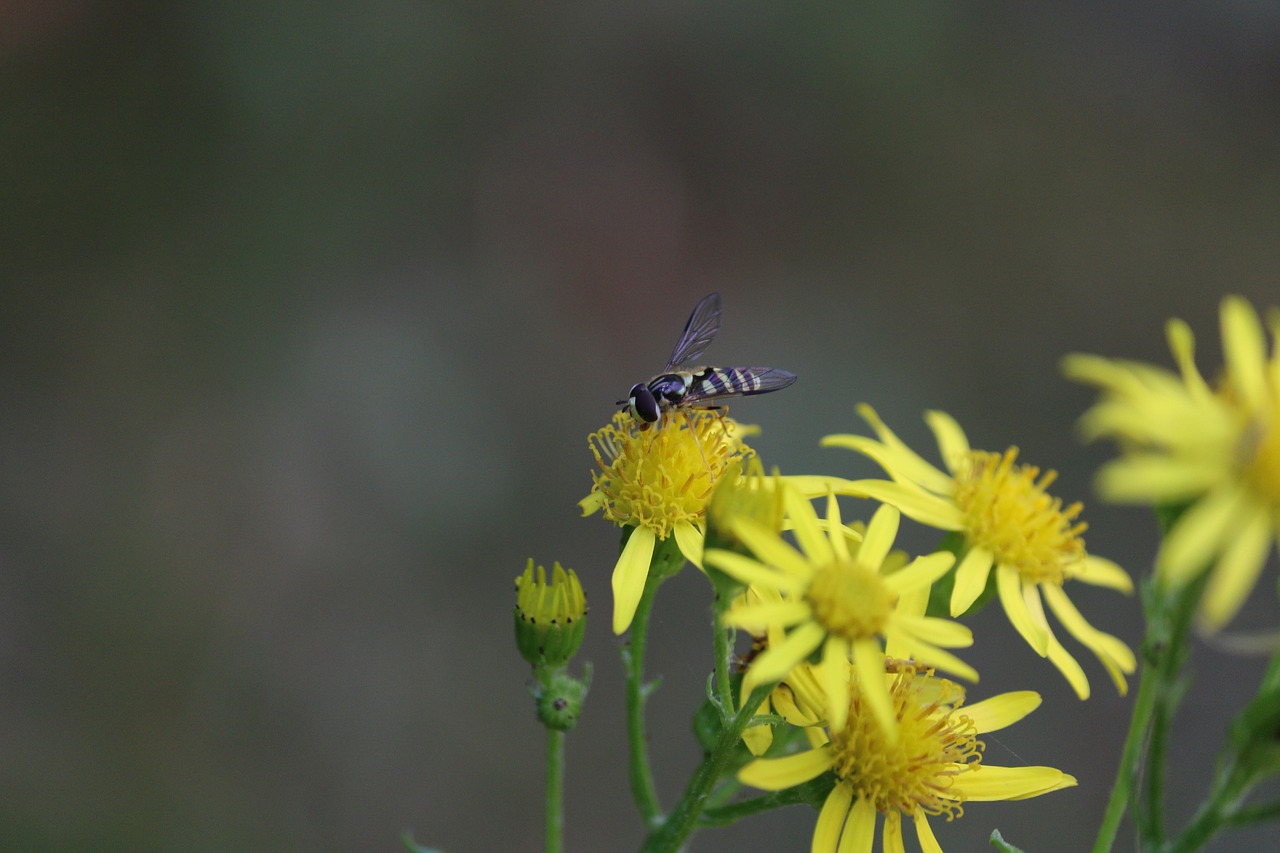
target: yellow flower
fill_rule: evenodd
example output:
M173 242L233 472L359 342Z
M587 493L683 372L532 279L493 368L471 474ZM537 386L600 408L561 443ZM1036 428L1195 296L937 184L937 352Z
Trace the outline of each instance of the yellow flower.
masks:
M644 589L656 543L673 536L682 554L696 565L701 565L707 505L715 485L733 465L739 467L754 453L740 438L749 431L732 420L712 412L694 410L686 417L671 417L658 429L641 430L627 411L616 412L611 423L587 438L600 470L593 473L593 490L579 504L585 516L601 510L608 521L633 529L615 567L612 579L614 602L613 630L619 635L628 629Z
M1025 799L1077 784L1075 778L1051 767L1001 767L982 764L983 743L975 736L1009 726L1039 706L1041 697L1032 692L1006 693L963 708L964 690L953 682L932 676L932 670L896 661L886 673L883 663L876 667L891 697L896 737L888 737L862 692L870 679L850 678L848 725L825 736L819 731L808 730L813 748L784 758L753 760L738 773L739 781L767 791L797 786L831 770L837 779L820 812L810 848L817 853L871 853L878 814L883 814L882 849L888 853L904 852L902 818L912 819L920 846L927 853L942 853L927 820L931 816L960 817L966 802Z
M1273 308L1267 317L1272 339L1270 356L1261 322L1252 306L1240 296L1228 296L1220 309L1225 371L1217 387L1212 389L1195 366L1193 333L1184 322L1174 319L1167 324L1168 343L1181 375L1152 365L1077 354L1063 360L1067 377L1100 387L1102 398L1080 421L1086 438L1109 436L1119 440L1124 454L1099 470L1097 486L1104 500L1188 506L1166 536L1155 564L1158 578L1179 587L1210 567L1212 571L1199 609L1203 627L1214 631L1231 621L1252 589L1280 531L1280 313Z
M948 552L923 556L889 575L883 572L898 529L899 512L883 505L873 517L862 540L851 547L849 530L841 522L835 497L829 497L826 524L820 522L811 504L790 488L784 487L784 500L800 550L791 546L777 533L746 517L731 522L734 535L754 553L755 559L731 551L708 549L705 561L742 582L777 594L775 600L733 608L726 616L726 624L749 628L776 625L789 629L785 637L754 660L744 676L743 691L781 680L821 647L823 655L815 673L826 697L826 718L834 731L842 728L847 710L848 665L851 658L864 671L882 671L884 654L880 638L922 661L944 667L976 682L977 672L940 647L965 647L972 643L971 631L958 623L922 615L931 583L948 571L955 559ZM867 701L891 738L893 716L888 689L878 676L864 687Z
M846 447L878 461L893 482L873 480L847 481L839 490L880 499L920 522L943 530L963 532L968 549L957 567L951 603L952 616L963 614L982 593L994 566L999 599L1010 622L1036 653L1047 658L1061 671L1081 699L1089 697L1089 682L1078 662L1055 637L1044 612L1045 601L1068 632L1098 657L1122 695L1128 690L1125 675L1135 670L1134 654L1122 641L1093 627L1081 615L1062 588L1071 579L1131 593L1132 583L1125 571L1111 561L1087 554L1081 535L1086 526L1077 520L1082 505L1065 506L1045 491L1057 473L1016 463L1016 447L999 454L972 450L962 428L948 415L934 410L925 416L936 438L947 471L938 469L911 450L882 422L871 407L862 404L858 411L879 436L834 435L823 438L823 445Z

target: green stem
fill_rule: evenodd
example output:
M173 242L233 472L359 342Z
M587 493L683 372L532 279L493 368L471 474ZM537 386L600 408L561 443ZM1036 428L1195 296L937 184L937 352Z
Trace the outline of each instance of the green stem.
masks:
M626 678L625 695L627 733L629 757L629 777L633 798L648 830L662 823L662 813L649 760L643 707L654 686L644 683L644 667L649 621L658 586L684 562L673 537L657 542L643 591L630 627L630 639L621 651Z
M730 805L706 809L699 822L703 826L722 826L731 824L742 818L786 806L809 803L808 794L798 788L790 788L743 800Z
M1136 778L1135 769L1155 703L1157 675L1155 667L1144 661L1138 692L1130 724L1109 802L1092 853L1106 853L1111 849L1132 794Z
M715 681L717 701L720 706L720 716L722 721L727 720L734 711L735 705L732 694L730 678L730 663L733 650L730 636L731 632L725 627L723 619L725 606L719 596L713 606L714 655L715 659Z
M548 727L547 732L546 777L546 810L545 847L546 853L563 853L563 817L564 751L565 732Z
M682 798L668 819L650 833L641 849L642 853L673 853L681 847L696 825L716 784L729 767L740 742L742 733L753 716L756 709L775 685L771 684L756 688L723 729L714 748L704 759L691 779Z

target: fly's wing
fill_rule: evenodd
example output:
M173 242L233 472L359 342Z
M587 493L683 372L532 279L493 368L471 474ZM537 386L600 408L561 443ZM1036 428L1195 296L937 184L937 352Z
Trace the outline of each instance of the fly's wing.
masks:
M721 301L718 293L711 293L700 301L693 311L680 338L677 343L663 372L667 373L693 362L699 358L713 341L719 329L721 314Z
M729 367L725 368L708 368L695 376L695 380L684 398L684 404L696 406L703 403L710 403L718 399L762 394L782 389L794 383L797 378L795 374L785 370L768 367Z

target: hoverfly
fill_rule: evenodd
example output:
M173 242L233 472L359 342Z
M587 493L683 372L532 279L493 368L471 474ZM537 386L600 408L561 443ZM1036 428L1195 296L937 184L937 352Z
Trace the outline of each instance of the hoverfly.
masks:
M716 408L714 401L726 398L766 393L784 388L795 382L797 376L789 371L768 367L723 367L689 366L704 353L714 339L719 329L721 314L721 301L718 293L712 293L701 300L692 312L663 372L647 382L633 385L626 400L617 403L627 407L642 429L647 429L660 421L666 412L696 408Z

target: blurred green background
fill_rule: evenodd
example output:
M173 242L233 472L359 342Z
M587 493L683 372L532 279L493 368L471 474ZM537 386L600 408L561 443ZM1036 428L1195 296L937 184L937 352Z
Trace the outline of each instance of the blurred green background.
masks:
M1229 291L1275 305L1280 275L1280 14L1274 4L1065 4L453 3L166 3L15 0L0 8L0 850L28 851L396 851L402 829L449 852L540 849L542 742L511 635L512 581L529 556L577 569L594 610L584 654L597 665L592 696L568 747L568 850L631 851L642 834L626 789L617 641L608 629L616 530L575 510L590 484L586 441L630 385L658 371L694 302L712 289L724 294L725 322L712 362L778 365L800 374L793 389L734 405L734 415L764 428L756 448L787 473L871 474L851 453L818 448L821 435L862 429L852 407L867 400L915 446L932 453L920 415L928 407L951 411L981 448L1021 447L1023 460L1061 471L1056 493L1086 502L1090 549L1144 574L1157 539L1149 513L1092 502L1089 477L1111 450L1079 445L1072 425L1092 396L1058 377L1058 359L1074 349L1168 363L1162 323L1176 314L1194 325L1205 370L1217 369L1217 300ZM1046 704L1028 720L989 739L988 762L1050 764L1077 775L1080 787L1022 804L973 804L955 824L934 824L947 850L980 850L992 827L1032 851L1080 851L1099 822L1130 708L1076 643L1096 696L1083 704L992 610L979 619L974 699L1009 689L1039 689ZM670 804L697 760L688 722L709 668L706 583L690 570L661 591L649 668L664 684L649 707L659 786ZM1205 785L1215 743L1263 665L1200 645L1175 744L1169 818L1184 822ZM693 851L807 850L815 815L797 808L696 837ZM1134 643L1141 632L1136 601L1084 588L1074 598L1095 624ZM1233 629L1276 624L1272 576ZM1246 850L1261 832L1213 848Z

